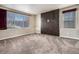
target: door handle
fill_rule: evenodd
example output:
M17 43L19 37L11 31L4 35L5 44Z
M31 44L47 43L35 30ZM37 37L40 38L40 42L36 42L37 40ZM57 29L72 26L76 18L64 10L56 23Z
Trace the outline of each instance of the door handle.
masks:
M47 19L47 23L51 22L49 21L51 20Z

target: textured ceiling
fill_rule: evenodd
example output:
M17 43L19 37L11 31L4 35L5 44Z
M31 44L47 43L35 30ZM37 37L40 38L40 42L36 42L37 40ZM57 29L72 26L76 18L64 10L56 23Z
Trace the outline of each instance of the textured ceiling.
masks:
M37 14L45 12L59 8L67 7L68 6L73 5L71 4L5 4L3 5L9 8L15 9L21 11L32 14Z

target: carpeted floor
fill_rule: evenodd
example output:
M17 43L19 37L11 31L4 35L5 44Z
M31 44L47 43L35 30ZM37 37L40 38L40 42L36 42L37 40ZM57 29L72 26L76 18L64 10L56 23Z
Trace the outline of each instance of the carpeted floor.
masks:
M63 53L70 54L75 54L79 53L79 41L74 39L58 38L60 37L50 35L40 34L32 34L30 35L26 35L14 38L7 39L5 40L1 40L0 43L0 53L3 54L65 54Z

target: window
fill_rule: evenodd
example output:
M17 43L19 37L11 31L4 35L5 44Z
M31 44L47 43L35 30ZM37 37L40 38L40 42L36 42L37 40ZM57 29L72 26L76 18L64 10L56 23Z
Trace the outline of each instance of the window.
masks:
M76 17L74 16L76 16L76 12L72 10L70 11L70 10L63 13L64 15L64 28L75 28L75 21Z
M8 10L7 15L7 28L24 28L29 27L29 16L16 13L10 12Z

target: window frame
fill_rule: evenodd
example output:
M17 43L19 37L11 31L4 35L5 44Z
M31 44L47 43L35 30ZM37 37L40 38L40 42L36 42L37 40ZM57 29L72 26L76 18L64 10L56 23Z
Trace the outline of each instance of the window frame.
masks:
M26 28L30 28L30 16L29 15L24 15L24 14L16 13L17 12L7 11L7 12L10 12L15 14L20 14L20 15L23 15L27 17L28 16L28 20L25 21L28 21L29 23L27 27L21 27L21 26L19 26L20 28L17 28L17 27L12 27L10 28L10 26L8 26L8 21L7 21L7 29L26 29ZM13 20L13 24L12 25L16 26L16 24L15 24L15 19ZM7 16L7 19L8 19L8 16ZM8 13L7 14L8 14ZM15 17L14 18L15 18ZM24 22L24 21L23 22ZM26 22L27 23L27 22ZM24 26L24 25L23 26Z
M64 21L63 26L65 28L75 29L76 28L76 24L77 14L77 8L72 8L74 9L70 9L62 11L63 17L63 23ZM75 16L74 20L75 18L74 23L75 21L74 26L75 27L65 27L65 22L64 17L64 13L70 12L74 11L75 12Z

